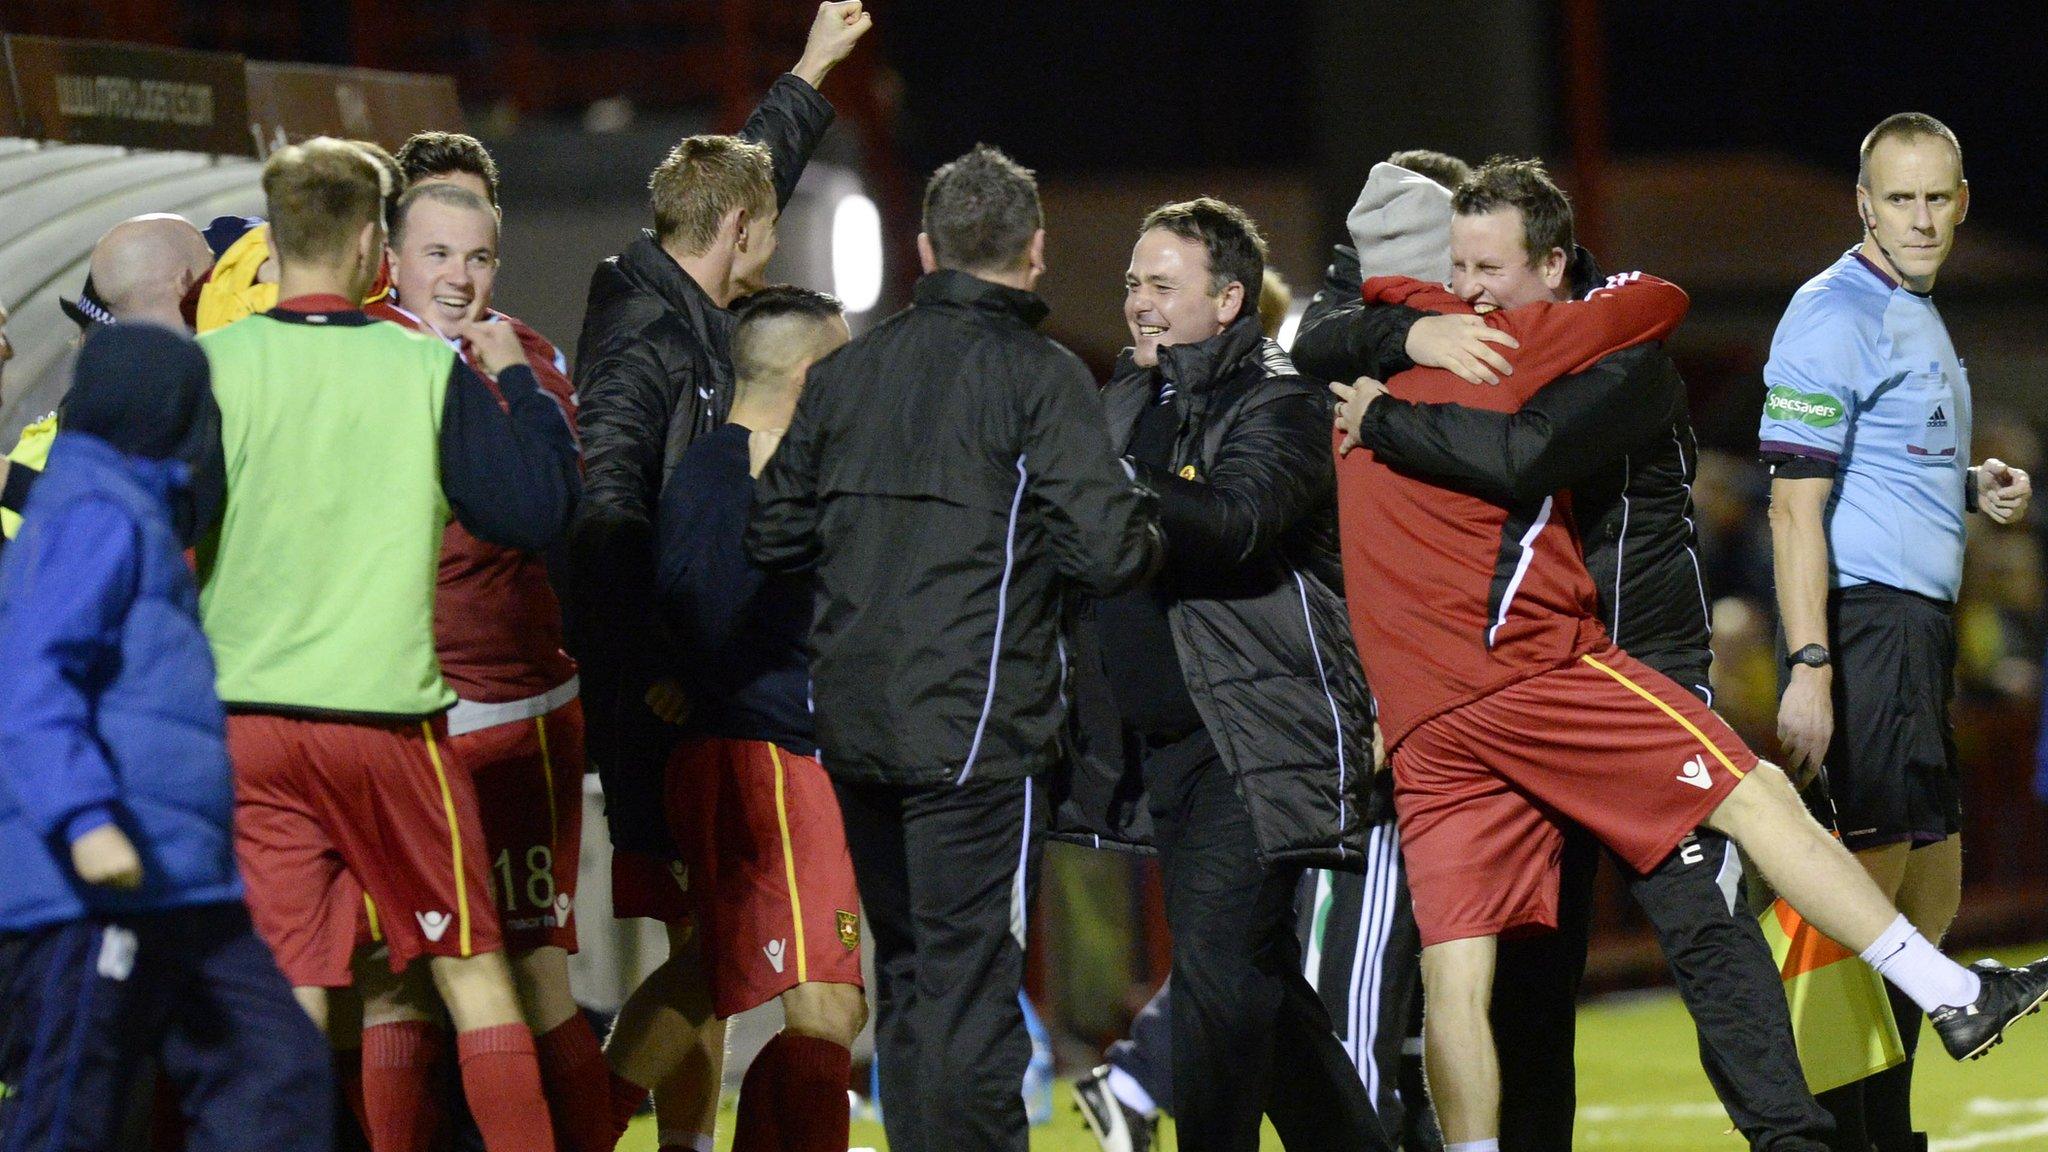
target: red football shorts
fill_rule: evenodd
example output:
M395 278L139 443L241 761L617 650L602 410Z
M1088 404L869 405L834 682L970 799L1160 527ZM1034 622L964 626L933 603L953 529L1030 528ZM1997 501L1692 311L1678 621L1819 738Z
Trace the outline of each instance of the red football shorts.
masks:
M1458 939L1556 927L1561 834L1550 813L1580 824L1639 873L1651 871L1720 804L1758 759L1726 724L1692 694L1610 644L1606 648L1437 716L1414 730L1394 752L1397 815L1414 909L1424 946Z
M502 949L499 919L490 899L490 875L475 789L465 766L446 741L443 722L346 723L260 714L229 716L227 737L235 774L237 854L253 919L294 986L346 987L365 890L376 903L378 932L390 947L390 966L397 972L421 955L465 957Z
M504 723L448 738L457 758L468 767L480 808L482 830L507 949L519 952L550 944L574 952L578 946L573 920L582 820L582 782L585 770L584 724L580 701L572 700L542 717Z
M716 1014L724 1019L775 998L802 982L861 985L858 894L835 792L819 762L767 742L695 737L679 744L668 765L664 792L668 826L683 856L676 871L642 855L629 858L636 890L621 893L616 864L614 902L618 915L652 915L669 920L694 911Z

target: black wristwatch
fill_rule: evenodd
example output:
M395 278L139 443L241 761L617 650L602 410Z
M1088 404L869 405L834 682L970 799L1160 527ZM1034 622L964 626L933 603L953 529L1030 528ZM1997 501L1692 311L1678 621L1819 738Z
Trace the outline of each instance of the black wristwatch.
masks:
M1823 645L1816 643L1807 645L1785 656L1785 664L1787 668L1802 666L1817 668L1829 666L1832 662L1829 650Z

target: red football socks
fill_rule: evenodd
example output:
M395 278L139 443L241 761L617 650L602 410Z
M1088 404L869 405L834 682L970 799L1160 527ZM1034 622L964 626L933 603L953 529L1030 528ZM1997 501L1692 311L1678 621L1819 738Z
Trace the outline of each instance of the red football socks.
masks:
M438 1068L446 1050L446 1031L425 1021L403 1021L366 1027L363 1031L361 1074L365 1132L375 1152L430 1152L446 1115Z
M579 1011L550 1031L537 1037L535 1042L544 1092L552 1122L566 1152L613 1152L620 1132L614 1130L610 1096L612 1078L597 1038L587 1019Z
M789 1034L781 1031L769 1040L750 1064L741 1084L732 1152L781 1152L784 1147L781 1123L788 1111L782 1094L785 1040Z
M369 1125L364 1096L362 1050L358 1048L336 1049L332 1051L332 1063L339 1103L351 1119L345 1120L337 1116L337 1152L357 1152L358 1146L350 1141L360 1141L360 1149L368 1149Z
M609 1072L610 1094L610 1116L613 1144L627 1131L633 1117L643 1108L651 1095L650 1090L620 1076L615 1072Z
M849 1127L847 1092L851 1067L850 1050L830 1041L785 1031L774 1036L751 1064L742 1084L733 1152L845 1152Z
M489 1152L554 1152L554 1134L543 1092L533 1036L523 1023L513 1023L459 1033L456 1045L466 1100Z

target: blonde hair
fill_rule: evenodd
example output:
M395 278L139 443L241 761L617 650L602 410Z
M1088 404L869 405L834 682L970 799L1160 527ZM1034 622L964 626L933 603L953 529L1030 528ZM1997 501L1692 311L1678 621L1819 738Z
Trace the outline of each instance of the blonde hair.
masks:
M262 177L272 244L281 261L329 265L345 262L353 252L363 225L381 222L391 177L363 149L352 143L328 137L319 137L278 151L265 164Z
M1269 266L1264 269L1262 286L1257 309L1261 331L1269 338L1277 338L1293 302L1293 295L1290 285L1278 271Z
M651 174L649 185L657 241L662 244L678 243L687 254L699 254L709 249L725 216L736 209L746 209L760 216L774 212L773 157L765 147L731 136L703 135L683 139Z

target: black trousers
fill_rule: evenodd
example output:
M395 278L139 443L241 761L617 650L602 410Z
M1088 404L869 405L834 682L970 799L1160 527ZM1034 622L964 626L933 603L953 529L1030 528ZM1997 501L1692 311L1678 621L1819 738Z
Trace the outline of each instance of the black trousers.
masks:
M1026 933L1048 813L1043 791L1031 780L1001 780L918 788L838 782L836 786L854 868L875 943L877 1057L884 1124L892 1152L1028 1152L1028 1125L1021 1088L1032 1050L1018 998L1024 975Z
M92 918L39 929L13 941L0 1012L7 1033L0 1045L0 1073L16 1090L0 1104L0 1149L64 1152L122 1147L131 1117L147 1114L148 1067L153 1060L173 1088L187 1122L186 1147L195 1152L328 1148L332 1135L333 1084L328 1046L295 998L240 902L146 914Z
M1808 1091L1797 1056L1781 979L1757 924L1738 902L1731 912L1733 852L1727 839L1703 829L1645 877L1621 865L1631 895L1652 922L1675 982L1697 1028L1702 1066L1737 1129L1761 1152L1825 1152L1834 1124ZM1574 827L1567 836L1562 872L1558 932L1501 943L1491 1016L1502 1070L1501 1146L1504 1152L1570 1152L1576 1103L1574 1054L1576 999L1588 947L1593 879L1602 850L1590 835Z
M1171 1041L1174 1103L1179 1146L1185 1152L1256 1152L1262 1115L1268 1115L1290 1152L1362 1152L1390 1148L1349 1058L1331 1030L1331 1018L1301 972L1301 954L1294 930L1294 898L1300 870L1268 868L1259 862L1249 813L1205 730L1146 753L1142 767L1164 879L1166 915L1174 941Z
M1301 885L1298 934L1305 952L1303 970L1332 1019L1333 1031L1356 1070L1383 1130L1395 1145L1412 1150L1442 1146L1420 1082L1420 940L1409 900L1395 825L1389 820L1369 832L1365 874L1316 870ZM1109 1048L1108 1061L1132 1077L1164 1112L1173 1114L1171 1019L1173 981L1166 980L1133 1020L1128 1037Z

